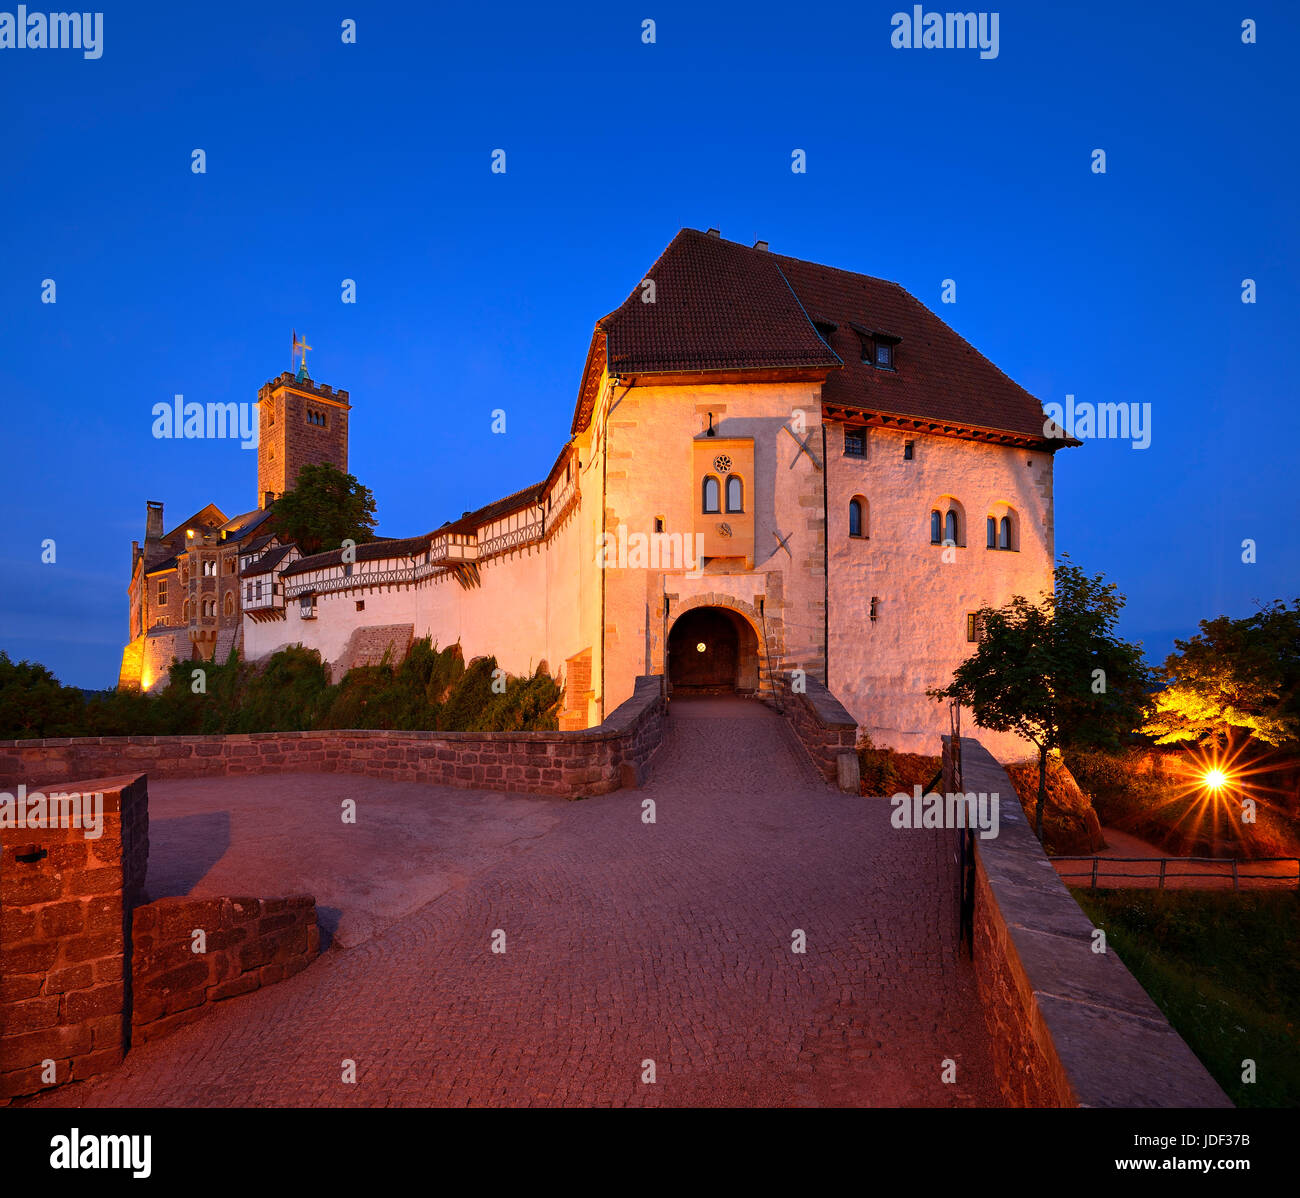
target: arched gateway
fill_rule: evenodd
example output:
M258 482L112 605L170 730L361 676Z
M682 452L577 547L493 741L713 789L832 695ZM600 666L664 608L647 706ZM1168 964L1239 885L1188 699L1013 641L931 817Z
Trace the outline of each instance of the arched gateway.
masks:
M756 693L759 687L759 642L753 627L740 613L723 607L703 606L689 609L679 616L669 631L667 671L671 690L676 693L716 694L721 693Z

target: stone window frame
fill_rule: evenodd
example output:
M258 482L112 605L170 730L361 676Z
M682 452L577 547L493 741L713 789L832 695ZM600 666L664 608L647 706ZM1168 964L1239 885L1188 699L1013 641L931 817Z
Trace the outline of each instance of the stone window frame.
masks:
M989 551L1006 552L1020 552L1020 524L1018 511L1008 503L997 503L989 512L986 518L986 547Z
M701 489L701 513L707 515L722 514L721 504L722 500L722 489L718 477L712 474L706 474L702 480ZM713 506L709 507L710 489L710 482L713 488Z
M950 495L945 495L930 510L930 544L939 547L965 547L967 543L966 537L967 529L964 509L959 500ZM954 535L950 536L948 522L951 517L952 523L952 531Z
M732 471L727 477L723 487L723 498L725 510L725 514L745 514L744 499L745 484L742 476ZM739 488L740 493L738 506L732 506L732 487L733 481Z
M869 530L869 504L865 497L859 494L854 496L849 500L848 534L850 538L864 540L870 539ZM858 532L853 532L853 514L856 506L858 514Z

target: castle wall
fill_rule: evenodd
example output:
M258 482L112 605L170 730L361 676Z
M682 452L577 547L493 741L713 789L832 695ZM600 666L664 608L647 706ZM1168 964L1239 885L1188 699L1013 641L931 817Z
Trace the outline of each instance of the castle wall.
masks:
M698 578L686 569L650 570L615 568L606 571L607 703L621 702L637 673L663 670L668 629L681 611L707 600L740 609L767 644L773 669L803 669L820 679L824 660L824 562L821 474L788 430L795 411L803 411L809 448L821 460L820 402L817 384L766 384L633 388L620 398L609 420L607 532L653 533L657 516L663 519L665 533L682 535L693 546L701 498L693 449L712 412L717 437L753 439L753 478L745 478L745 514L753 516L752 571L741 557L711 558Z
M845 456L843 426L828 427L828 483L830 582L830 687L877 743L905 751L935 754L938 735L948 730L947 706L926 698L925 689L947 685L955 668L976 649L967 639L966 616L985 606L1000 606L1018 593L1035 602L1052 583L1053 541L1051 495L1053 459L1049 453L956 439L873 428L867 432L865 457ZM966 514L965 545L950 550L931 544L930 512L945 495L957 498ZM985 516L1004 512L1008 504L1018 516L1019 550L991 550L986 547ZM1030 746L1014 736L980 730L979 739L1002 761L1028 756ZM856 495L867 500L866 538L849 537L849 502ZM915 460L904 460L904 442L915 441ZM877 597L877 620L870 620L871 596Z

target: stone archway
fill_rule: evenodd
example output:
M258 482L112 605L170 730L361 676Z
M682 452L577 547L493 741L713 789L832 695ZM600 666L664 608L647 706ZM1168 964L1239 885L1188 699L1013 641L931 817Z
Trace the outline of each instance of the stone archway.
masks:
M751 624L736 611L721 606L694 606L681 613L668 632L666 670L671 691L678 693L716 694L721 693L755 693L759 690L760 672L759 640Z

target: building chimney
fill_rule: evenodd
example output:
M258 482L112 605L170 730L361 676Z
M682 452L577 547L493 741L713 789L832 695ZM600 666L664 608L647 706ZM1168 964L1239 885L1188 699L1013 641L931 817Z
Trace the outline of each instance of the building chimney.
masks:
M147 501L146 510L146 543L161 539L163 532L163 503L159 501Z
M769 247L769 243L765 240L756 240L754 244L753 248L760 251L768 251Z

